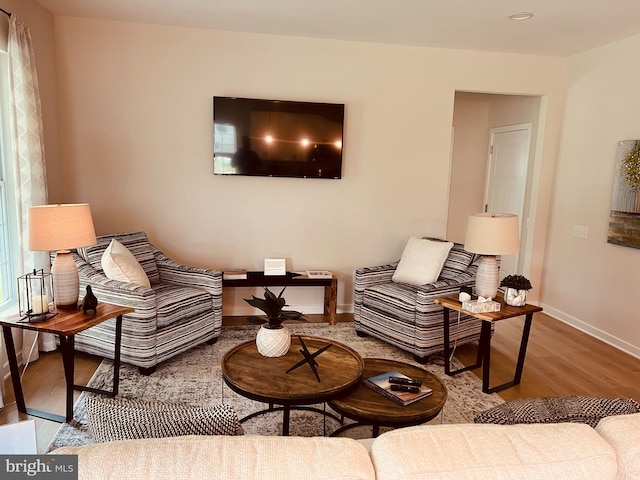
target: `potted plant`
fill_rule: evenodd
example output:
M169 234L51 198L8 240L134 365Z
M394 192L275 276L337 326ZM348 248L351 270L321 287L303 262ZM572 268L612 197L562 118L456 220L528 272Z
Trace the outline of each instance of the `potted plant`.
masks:
M306 320L301 312L290 310L283 310L286 305L286 300L282 297L286 287L283 288L277 296L266 287L264 287L264 298L259 298L252 294L252 299L243 299L250 305L264 312L267 316L266 321L263 317L251 316L246 319L251 323L259 323L263 325L258 332L256 339L256 343L259 353L264 356L271 357L276 357L284 355L288 352L290 346L291 340L290 332L281 324L286 320Z
M505 288L505 303L512 306L524 306L526 302L526 292L532 288L530 281L522 275L508 275L501 281L500 286Z

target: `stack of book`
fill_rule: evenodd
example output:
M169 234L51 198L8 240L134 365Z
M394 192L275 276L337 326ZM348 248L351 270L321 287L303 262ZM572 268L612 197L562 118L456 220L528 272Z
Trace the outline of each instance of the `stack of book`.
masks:
M308 270L310 271L305 271L307 278L312 279L331 279L332 277L332 272L328 271L318 270Z
M235 269L231 270L225 270L223 273L223 279L228 280L248 279L247 278L247 271L243 269Z
M364 385L392 400L401 405L406 406L430 395L433 393L432 389L422 384L421 380L411 378L396 371L391 371L368 378L364 381Z

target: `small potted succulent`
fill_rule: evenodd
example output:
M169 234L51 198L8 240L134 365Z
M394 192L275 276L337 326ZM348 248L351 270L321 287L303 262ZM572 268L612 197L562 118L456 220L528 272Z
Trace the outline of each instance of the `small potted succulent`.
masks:
M512 306L524 306L526 302L526 292L532 288L530 281L522 275L508 275L501 281L500 286L505 288L505 303Z
M264 356L271 357L276 357L284 355L288 352L291 341L291 336L289 331L281 324L286 320L306 320L301 312L290 310L283 310L286 305L286 300L282 297L286 287L283 288L277 296L265 286L264 298L259 298L252 294L252 299L243 299L250 305L264 312L267 316L266 321L263 317L251 316L246 319L251 323L259 323L263 325L258 332L256 339L256 343L259 353Z

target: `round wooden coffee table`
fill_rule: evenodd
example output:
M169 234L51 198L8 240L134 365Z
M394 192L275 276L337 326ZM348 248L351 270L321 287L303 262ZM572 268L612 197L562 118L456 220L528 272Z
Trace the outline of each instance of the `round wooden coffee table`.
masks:
M329 402L329 406L342 415L357 422L346 425L335 431L332 435L336 435L347 429L362 425L369 425L373 427L372 436L377 438L381 426L398 427L417 425L428 421L436 417L441 411L444 406L448 396L447 389L436 376L419 367L402 362L386 359L364 358L365 365L362 380L390 371L397 371L414 379L421 379L425 385L433 389L433 393L427 397L406 406L402 406L369 388L362 383L354 390L345 396Z
M301 346L298 336L292 336L291 348L285 356L274 358L263 357L258 352L254 341L249 341L236 346L225 354L222 360L222 372L225 383L235 392L248 398L270 404L269 408L245 417L240 421L245 421L260 414L280 409L273 408L273 404L282 406L283 414L283 435L289 435L290 410L299 406L310 405L329 401L345 395L350 390L358 386L364 370L364 362L356 351L345 345L335 341L316 337L302 336L303 341L311 354L330 344L329 348L314 358L320 382L316 377L309 364L304 364L287 373L289 369L304 358L300 352Z

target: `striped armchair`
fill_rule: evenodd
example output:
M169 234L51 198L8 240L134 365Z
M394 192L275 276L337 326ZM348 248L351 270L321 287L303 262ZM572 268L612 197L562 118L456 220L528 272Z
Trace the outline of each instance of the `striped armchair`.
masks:
M424 363L429 355L444 350L443 315L443 307L433 302L436 297L458 295L461 286L474 286L478 264L472 263L474 254L465 251L462 244L454 243L437 281L433 283L417 286L393 282L392 277L399 262L379 266L359 268L355 271L354 313L355 329L359 336L371 335L398 347L413 354L417 361ZM459 345L479 339L481 327L481 321L462 313L458 322L458 315L450 315L450 338L453 346L454 340Z
M80 249L73 255L79 271L81 296L86 290L86 286L90 285L99 302L110 303L134 308L135 312L123 316L121 354L121 360L139 367L143 374L151 374L159 363L204 342L214 343L221 333L222 319L222 272L208 269L183 266L169 259L150 242L144 232L98 236L96 245ZM101 257L113 239L118 239L136 258L149 278L151 288L109 279L102 272ZM112 358L114 353L115 320L108 320L75 336L75 350Z

